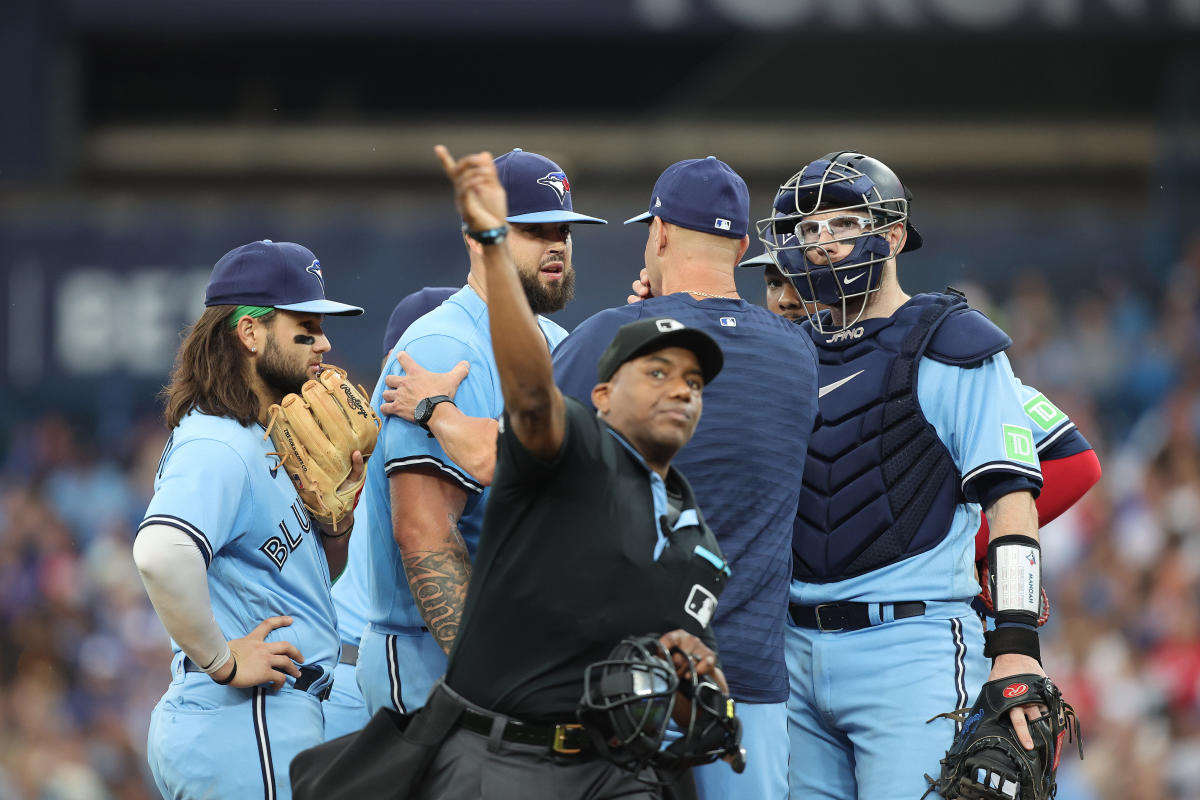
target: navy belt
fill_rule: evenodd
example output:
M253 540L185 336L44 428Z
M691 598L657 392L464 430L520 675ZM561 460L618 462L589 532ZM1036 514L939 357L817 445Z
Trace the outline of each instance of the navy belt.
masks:
M332 679L323 689L315 692L311 690L312 685L325 674L323 669L316 667L300 667L301 677L296 679L292 688L311 694L322 701L327 700L331 692L332 686ZM184 662L184 672L196 672L203 673L204 671L189 658L185 657Z
M848 602L828 603L811 606L790 604L789 609L792 620L795 626L829 632L858 630L888 621L887 608L892 610L891 619L896 620L924 615L926 607L923 601L892 603L864 603ZM872 619L870 612L872 608L876 609L876 620Z
M593 745L582 725L575 723L547 724L532 724L505 717L507 721L500 738L515 743L543 746L556 753L569 755L588 754L593 753ZM494 721L499 716L464 707L459 722L460 727L481 735L490 736Z

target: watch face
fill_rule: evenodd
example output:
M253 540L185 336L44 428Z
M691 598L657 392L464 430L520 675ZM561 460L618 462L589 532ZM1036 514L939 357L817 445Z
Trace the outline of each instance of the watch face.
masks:
M415 421L421 424L427 423L433 407L428 398L423 398L417 405L414 410Z

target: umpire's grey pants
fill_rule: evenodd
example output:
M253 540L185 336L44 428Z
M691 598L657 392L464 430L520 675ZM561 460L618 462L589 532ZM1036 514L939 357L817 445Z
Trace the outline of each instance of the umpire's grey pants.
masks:
M559 755L545 747L504 741L497 736L489 737L459 728L446 739L435 757L415 798L419 800L466 800L476 798L487 800L606 800L618 798L633 800L657 800L662 797L659 790L636 780L633 774L616 766L596 755Z

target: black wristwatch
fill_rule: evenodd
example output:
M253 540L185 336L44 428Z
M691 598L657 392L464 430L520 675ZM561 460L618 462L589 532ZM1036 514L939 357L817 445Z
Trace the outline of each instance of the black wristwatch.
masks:
M435 408L439 403L448 402L454 405L452 398L445 395L437 395L424 398L417 403L414 410L414 421L425 430L429 432L428 424Z

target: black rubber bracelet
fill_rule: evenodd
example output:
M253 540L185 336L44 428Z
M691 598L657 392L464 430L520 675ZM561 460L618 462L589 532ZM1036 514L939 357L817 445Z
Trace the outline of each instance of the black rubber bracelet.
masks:
M483 245L489 245L496 244L504 240L508 233L508 226L504 225L489 229L478 231L471 230L464 225L463 229L466 235Z
M226 679L220 680L213 678L214 682L220 685L229 685L237 674L237 667L236 656L231 653L231 659L233 662L233 667Z
M338 540L347 536L353 531L355 523L352 521L350 527L345 531L339 534L328 534L318 528L318 531L323 538L334 540Z
M993 631L986 632L984 654L986 658L993 659L1002 654L1017 654L1026 655L1041 663L1040 652L1040 641L1036 628L1031 629L1023 625L1000 627Z

